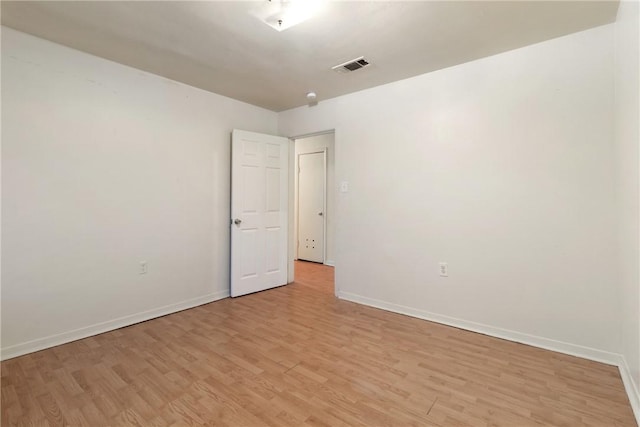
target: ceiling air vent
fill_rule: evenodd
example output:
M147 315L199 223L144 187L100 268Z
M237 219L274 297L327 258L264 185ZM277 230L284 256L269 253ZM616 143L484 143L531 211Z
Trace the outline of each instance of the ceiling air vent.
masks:
M370 64L363 56L358 58L354 59L338 65L332 67L332 71L333 70L340 73L345 73L352 72L370 65Z

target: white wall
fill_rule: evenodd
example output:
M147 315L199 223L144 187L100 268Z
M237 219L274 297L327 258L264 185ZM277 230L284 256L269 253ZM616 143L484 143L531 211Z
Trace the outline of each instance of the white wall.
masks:
M639 201L640 189L639 185L640 177L639 159L640 129L639 84L640 72L639 59L640 15L638 2L622 1L619 7L615 31L615 141L619 215L617 219L619 240L621 297L623 305L622 314L622 352L630 373L629 383L636 383L628 386L631 401L635 404L636 416L640 419L640 275L639 225L640 217Z
M269 133L276 132L277 117L274 113L61 46L2 27L2 356L9 357L228 295L229 236L230 133L233 128ZM140 260L148 261L148 275L137 274Z
M335 243L334 231L335 199L336 187L334 177L335 172L334 135L332 132L298 139L295 140L295 158L298 159L298 154L318 152L326 148L326 156L327 168L326 172L327 176L326 189L326 211L325 215L326 225L326 253L325 264L334 265L335 254L334 241ZM296 202L295 207L294 242L297 242L297 221L298 215ZM298 194L297 188L298 182L296 173L295 180L295 194Z
M614 169L611 139L613 132L613 25L609 25L319 103L315 108L303 107L279 113L279 132L290 136L335 128L336 148L336 182L349 181L350 191L336 195L336 286L341 297L538 345L608 361L614 360L621 347L619 308L616 279ZM438 261L449 262L449 278L438 277Z

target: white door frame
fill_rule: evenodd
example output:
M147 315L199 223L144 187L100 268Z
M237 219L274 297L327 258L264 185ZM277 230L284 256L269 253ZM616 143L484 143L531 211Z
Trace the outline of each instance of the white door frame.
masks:
M327 208L327 148L325 148L320 150L301 153L296 156L295 171L298 177L298 185L295 191L295 195L294 199L296 215L295 218L295 236L294 259L298 259L299 241L299 228L300 224L299 217L299 176L300 156L311 154L323 154L323 236L323 265L326 261L327 255L327 214L328 216Z
M295 226L293 219L295 214L295 177L294 173L298 173L295 168L296 164L295 151L295 140L315 136L326 134L334 134L334 145L336 140L335 136L336 132L335 128L327 130L292 136L288 137L290 142L289 147L289 219L289 236L288 255L289 259L288 268L288 283L294 282L294 268L295 250L296 244L295 239L296 237L294 232ZM334 148L334 162L337 162L336 150ZM337 295L338 289L336 285L333 292ZM326 234L326 225L325 232ZM326 252L326 243L325 250Z

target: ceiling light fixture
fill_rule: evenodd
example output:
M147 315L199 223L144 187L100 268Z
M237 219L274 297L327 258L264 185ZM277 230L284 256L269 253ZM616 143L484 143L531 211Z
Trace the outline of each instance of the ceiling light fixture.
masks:
M291 27L309 19L318 13L322 8L327 0L266 0L260 7L251 10L250 13L266 24L278 31L283 31Z
M317 96L315 92L308 92L306 96L308 102L308 106L314 106L318 104L317 100Z

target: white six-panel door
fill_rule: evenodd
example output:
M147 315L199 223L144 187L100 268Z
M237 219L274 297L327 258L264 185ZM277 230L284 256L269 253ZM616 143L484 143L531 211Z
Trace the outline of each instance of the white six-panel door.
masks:
M238 130L232 132L231 222L231 296L235 297L287 284L288 178L288 160L289 140L285 138Z
M326 180L325 167L325 151L324 152L298 154L298 259L322 263L324 262L325 224L325 184Z

